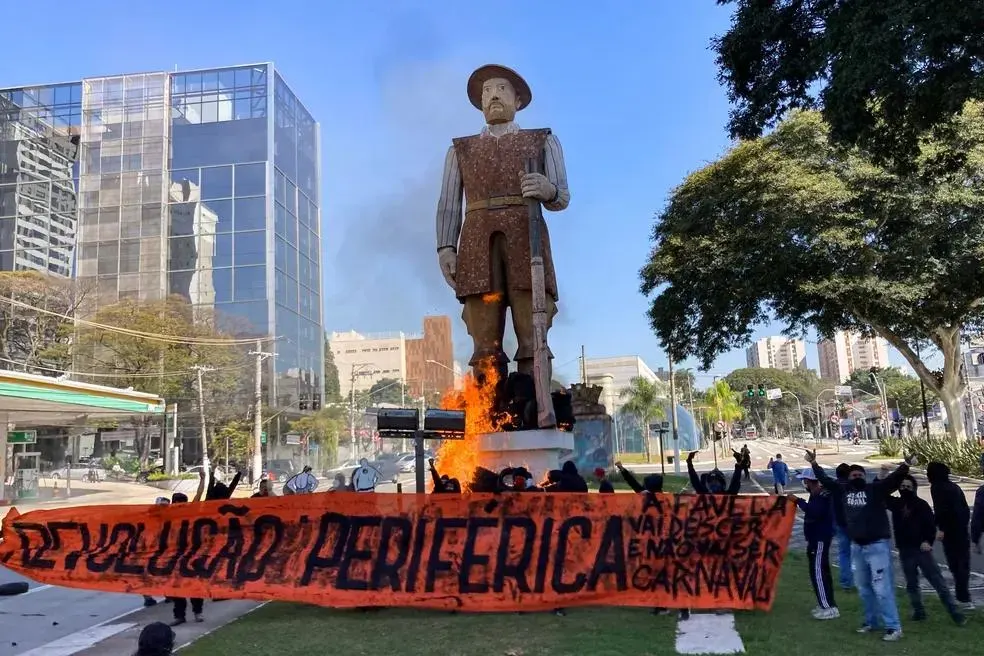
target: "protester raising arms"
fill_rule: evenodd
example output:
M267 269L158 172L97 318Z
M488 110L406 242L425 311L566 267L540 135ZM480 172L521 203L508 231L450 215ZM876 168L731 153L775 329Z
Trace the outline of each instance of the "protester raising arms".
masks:
M742 464L739 452L735 453L736 465L730 483L727 484L724 474L718 469L714 469L703 478L698 475L693 465L693 460L697 452L690 452L687 458L687 467L691 485L696 494L720 494L737 495L740 489Z
M898 641L903 636L895 595L895 588L892 574L891 529L886 510L887 499L898 487L909 471L909 465L915 462L915 456L910 456L894 471L885 477L868 483L864 467L851 464L847 481L842 483L829 476L816 460L815 452L807 450L805 456L820 483L833 495L835 503L840 504L845 518L846 531L851 541L852 561L856 582L863 608L863 623L857 632L864 633L884 629L883 641Z

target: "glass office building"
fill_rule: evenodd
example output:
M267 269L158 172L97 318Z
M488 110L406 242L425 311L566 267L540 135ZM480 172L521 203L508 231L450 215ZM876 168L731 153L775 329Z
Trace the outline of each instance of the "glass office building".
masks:
M26 110L78 137L80 149L74 171L77 212L47 211L48 226L68 215L78 220L65 230L74 236L75 275L95 289L88 312L127 299L154 301L176 294L217 317L221 327L240 336L276 335L266 393L271 407L309 410L319 407L323 390L323 328L321 306L319 126L270 63L245 66L169 73L157 72L90 78L74 84L0 90L0 99ZM0 265L18 257L19 246L0 252ZM61 164L58 185L63 186L65 174ZM57 185L50 181L49 199Z

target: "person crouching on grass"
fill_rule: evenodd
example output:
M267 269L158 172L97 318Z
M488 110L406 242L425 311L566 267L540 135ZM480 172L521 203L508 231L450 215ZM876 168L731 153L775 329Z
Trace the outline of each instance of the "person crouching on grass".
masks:
M812 469L807 468L797 475L809 493L809 500L804 500L791 493L788 495L804 513L804 534L807 544L811 583L817 599L818 605L811 613L816 620L830 620L839 618L840 614L835 602L829 558L829 551L834 533L834 520L833 499L830 493L823 489Z

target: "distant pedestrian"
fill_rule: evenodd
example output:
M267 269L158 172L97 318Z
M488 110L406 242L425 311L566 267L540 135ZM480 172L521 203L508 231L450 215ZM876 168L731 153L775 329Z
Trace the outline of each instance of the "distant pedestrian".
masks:
M788 484L789 470L788 466L782 459L782 453L777 453L769 465L773 474L775 494L780 495L785 494L785 488Z
M252 495L252 498L261 498L273 496L272 487L271 482L267 479L261 479L258 487L258 491Z
M145 626L138 637L138 649L133 656L172 656L175 645L175 633L169 626L161 622L154 622Z

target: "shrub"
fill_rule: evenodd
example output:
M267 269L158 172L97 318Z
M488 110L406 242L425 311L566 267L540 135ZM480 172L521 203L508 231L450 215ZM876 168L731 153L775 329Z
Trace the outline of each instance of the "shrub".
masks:
M878 455L888 457L898 457L902 455L903 441L896 437L884 437L879 442L879 448Z
M930 462L941 462L949 466L952 473L963 476L980 477L982 448L975 441L967 440L956 442L946 439L927 439L923 437L909 438L902 441L903 450L906 455L915 454L919 459L920 465L924 466Z
M126 473L131 474L137 474L140 470L140 464L138 458L128 457L115 457L110 456L102 458L102 463L105 470L110 471L113 469L114 465L119 464L122 470Z
M147 480L153 482L157 481L178 480L196 479L199 477L195 474L186 473L177 475L172 475L164 473L155 473L148 474Z

